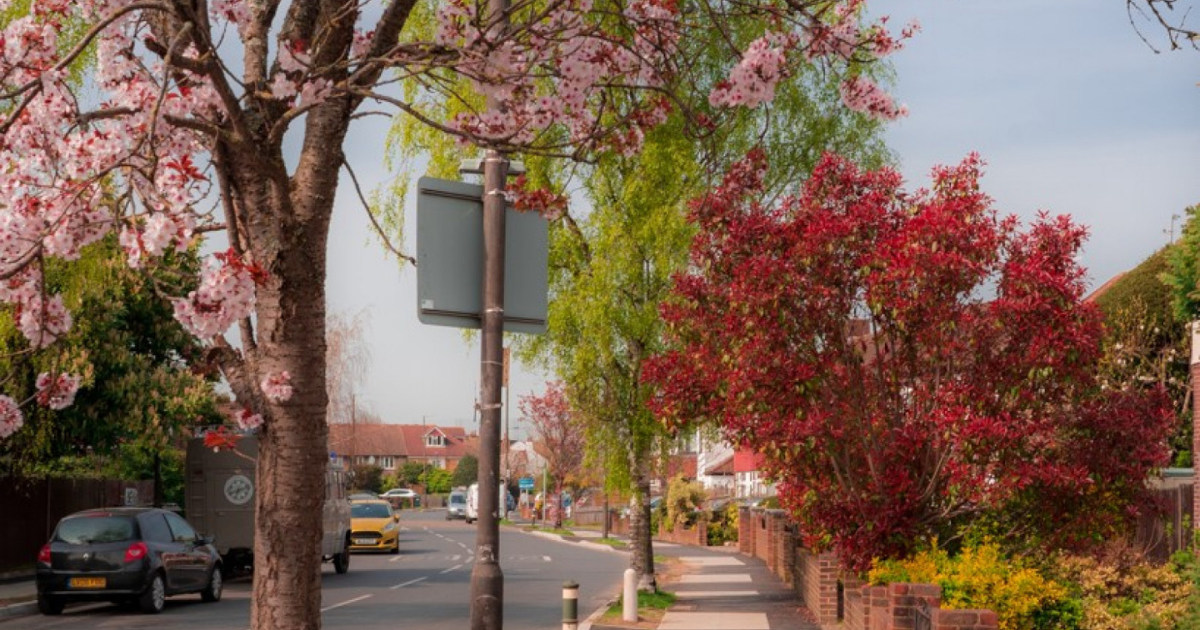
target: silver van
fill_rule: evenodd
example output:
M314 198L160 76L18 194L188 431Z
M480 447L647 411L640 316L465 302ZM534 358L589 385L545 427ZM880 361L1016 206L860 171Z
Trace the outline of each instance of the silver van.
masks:
M455 490L450 493L447 503L447 511L446 520L457 519L467 519L467 500L466 493L461 490Z

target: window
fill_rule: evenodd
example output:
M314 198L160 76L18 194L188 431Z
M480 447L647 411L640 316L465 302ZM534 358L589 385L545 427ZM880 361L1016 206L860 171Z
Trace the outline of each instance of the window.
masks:
M379 459L379 466L386 470L390 470L395 468L395 461L394 457L390 456L381 456Z
M435 433L433 434L427 434L424 439L425 446L430 447L445 447L445 436L439 433Z
M197 541L197 536L195 531L182 517L170 512L166 512L165 515L176 542L181 542L188 543Z
M73 544L83 544L120 542L134 539L134 525L132 520L126 517L116 516L82 516L63 520L58 527L56 536L57 540Z
M151 513L141 519L142 536L144 540L152 542L163 543L168 543L173 541L174 537L163 515L158 513Z

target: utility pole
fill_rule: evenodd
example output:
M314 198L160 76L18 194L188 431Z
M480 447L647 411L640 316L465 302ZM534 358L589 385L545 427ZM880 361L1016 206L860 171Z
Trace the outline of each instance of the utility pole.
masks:
M505 218L506 206L504 193L508 171L508 159L497 149L487 149L483 169L483 269L481 325L481 391L478 511L476 560L471 573L471 630L501 630L503 622L503 576L499 563L499 453L503 351L505 236ZM488 0L487 24L493 41L501 40L508 28L508 0ZM489 94L486 105L489 111L502 114L503 102Z

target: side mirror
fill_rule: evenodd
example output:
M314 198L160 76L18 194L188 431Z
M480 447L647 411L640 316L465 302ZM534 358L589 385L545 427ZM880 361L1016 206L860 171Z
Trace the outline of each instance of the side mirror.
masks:
M216 537L212 535L202 535L197 538L196 545L209 545L213 543Z
M399 515L397 514L393 514L393 521L398 523L400 519Z

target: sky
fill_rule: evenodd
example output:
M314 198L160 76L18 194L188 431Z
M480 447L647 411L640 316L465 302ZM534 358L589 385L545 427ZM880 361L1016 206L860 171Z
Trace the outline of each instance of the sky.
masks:
M888 127L885 135L911 190L928 184L933 165L958 163L971 152L978 152L987 164L982 184L1000 212L1032 221L1040 211L1071 216L1090 230L1081 258L1092 288L1136 265L1168 243L1171 234L1178 235L1185 208L1200 201L1200 51L1154 52L1137 34L1121 0L868 0L873 15L890 15L894 27L916 19L923 30L891 59L897 75L892 91L911 113ZM460 329L421 325L416 318L416 271L389 258L369 233L369 222L347 177L343 176L330 236L328 299L330 312L352 315L365 311L370 322L363 335L373 354L358 400L386 422L478 426L473 409L479 390L479 344L466 342ZM389 123L379 116L352 129L346 153L365 189L371 189L384 179L382 138ZM543 392L547 376L514 365L506 412L514 438L526 434L519 407L521 397ZM411 200L406 204L406 252L415 253L415 212ZM1160 32L1147 24L1144 31L1153 44L1166 45Z

